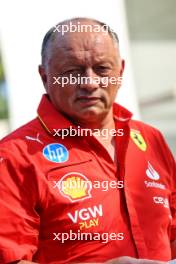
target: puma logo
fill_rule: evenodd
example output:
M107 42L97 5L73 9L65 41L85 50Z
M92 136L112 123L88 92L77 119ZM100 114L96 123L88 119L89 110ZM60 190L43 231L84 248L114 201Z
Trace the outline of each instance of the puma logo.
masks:
M25 137L27 140L36 141L41 144L45 144L39 139L39 135L41 134L37 133L37 137L25 136Z

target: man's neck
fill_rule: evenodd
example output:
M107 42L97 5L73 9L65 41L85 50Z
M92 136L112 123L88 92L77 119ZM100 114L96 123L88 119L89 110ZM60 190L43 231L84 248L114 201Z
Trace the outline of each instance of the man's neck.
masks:
M88 128L92 130L97 129L102 130L106 128L107 129L111 129L115 128L115 126L113 116L113 110L111 109L106 116L102 118L98 118L94 120L78 121L80 122L76 124L79 125L83 128Z
M115 129L115 125L113 115L113 110L111 109L107 115L103 120L98 120L95 122L86 122L85 124L79 123L80 126L84 128L88 128L92 130L93 134L96 138L106 149L106 150L113 161L116 163L116 159L115 144L115 139L110 132L110 130ZM105 137L105 134L101 132L103 132L103 129L106 129L107 133ZM98 129L100 133L96 133L95 130L97 131L97 129Z

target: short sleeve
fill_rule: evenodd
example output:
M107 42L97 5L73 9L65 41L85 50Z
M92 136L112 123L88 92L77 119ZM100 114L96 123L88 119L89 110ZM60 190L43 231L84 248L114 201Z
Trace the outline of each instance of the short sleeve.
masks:
M27 260L32 260L32 257L37 250L39 229L39 216L36 209L37 203L37 193L35 180L34 180L32 167L26 159L23 156L16 153L11 153L5 149L5 150L1 148L0 151L0 263L6 263L22 259Z

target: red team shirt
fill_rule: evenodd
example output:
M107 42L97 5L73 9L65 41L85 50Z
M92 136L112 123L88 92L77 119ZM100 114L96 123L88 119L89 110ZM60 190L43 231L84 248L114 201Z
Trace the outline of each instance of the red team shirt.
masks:
M61 138L56 130L68 128L74 125L56 110L44 94L38 109L38 117L9 135L0 142L0 264L21 259L31 260L41 263L102 262L120 256L129 256L139 258L156 259L166 261L171 259L170 241L176 240L176 187L175 162L162 136L159 131L141 122L131 120L131 113L123 107L114 103L114 117L116 130L123 129L123 136L116 136L116 144L117 166L112 160L106 150L94 136L68 136ZM80 237L83 233L89 235L86 239ZM70 188L71 184L75 184L74 188ZM63 237L68 240L62 241Z

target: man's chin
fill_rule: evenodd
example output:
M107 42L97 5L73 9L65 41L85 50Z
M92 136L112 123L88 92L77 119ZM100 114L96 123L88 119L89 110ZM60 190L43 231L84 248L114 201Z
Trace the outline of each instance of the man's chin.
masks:
M96 107L92 107L88 109L81 110L79 111L81 112L77 113L76 118L79 120L83 120L88 122L95 121L97 120L97 122L100 118L101 117L105 115L106 114L105 111L101 110L103 109L97 109Z

